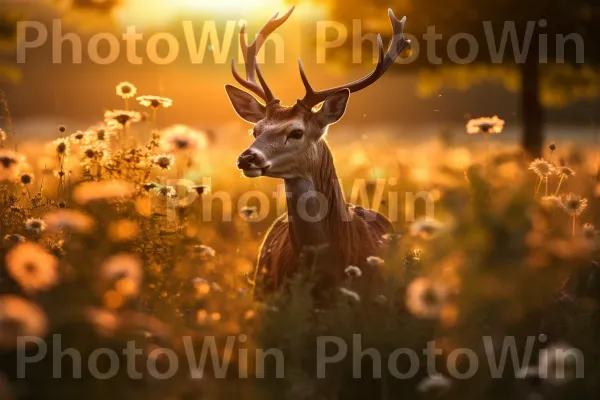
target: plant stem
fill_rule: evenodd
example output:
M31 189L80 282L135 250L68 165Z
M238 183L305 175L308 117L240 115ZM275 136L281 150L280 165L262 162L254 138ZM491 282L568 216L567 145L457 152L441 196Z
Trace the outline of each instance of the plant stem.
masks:
M563 176L562 174L558 184L557 188L554 195L556 196L558 193L564 178L564 174Z
M572 223L572 235L574 238L575 234L576 220L576 216L574 215L573 214Z
M548 194L548 177L546 177L545 180L545 196L549 195Z
M542 183L542 179L543 178L539 177L539 181L537 185L536 190L534 194L534 198L536 197L538 193Z

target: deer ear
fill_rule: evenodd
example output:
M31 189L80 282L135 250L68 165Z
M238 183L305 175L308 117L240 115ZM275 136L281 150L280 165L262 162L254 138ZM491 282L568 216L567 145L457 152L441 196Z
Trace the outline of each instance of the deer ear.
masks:
M334 123L341 119L345 112L347 104L349 99L350 91L349 89L343 89L328 96L325 100L320 110L316 111L317 120L324 126L326 126Z
M254 97L248 93L232 85L226 85L225 89L230 100L237 114L245 120L252 123L256 123L265 118L266 112L266 108Z

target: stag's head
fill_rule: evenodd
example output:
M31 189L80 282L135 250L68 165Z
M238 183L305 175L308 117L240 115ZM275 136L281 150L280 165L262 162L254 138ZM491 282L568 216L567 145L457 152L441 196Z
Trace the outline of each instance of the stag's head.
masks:
M381 36L378 36L379 58L376 68L368 75L352 83L321 91L315 91L308 81L301 61L299 60L300 75L306 91L305 96L292 107L283 106L268 87L258 65L256 56L269 34L285 22L294 10L293 6L285 15L278 19L276 13L263 27L252 44L248 46L245 40L245 25L240 32L240 43L246 67L246 79L242 78L235 69L235 60L232 61L232 73L237 82L260 98L264 104L251 94L231 85L226 85L225 89L235 110L240 117L254 125L253 131L254 143L239 156L237 165L247 177L267 176L287 179L306 176L309 166L318 166L322 147L320 143L329 126L341 119L344 114L350 93L364 89L376 81L383 75L409 43L403 36L404 18L398 21L391 10L388 11L393 30L393 37L386 54L384 54Z

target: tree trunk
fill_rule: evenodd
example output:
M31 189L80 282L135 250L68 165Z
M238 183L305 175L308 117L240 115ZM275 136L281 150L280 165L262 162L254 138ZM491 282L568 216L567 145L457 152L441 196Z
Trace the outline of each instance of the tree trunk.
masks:
M544 112L540 97L540 90L539 61L537 57L537 51L530 50L530 55L525 62L521 66L521 115L523 132L522 133L522 145L523 149L529 157L541 157L544 140L544 134L543 130L544 122Z

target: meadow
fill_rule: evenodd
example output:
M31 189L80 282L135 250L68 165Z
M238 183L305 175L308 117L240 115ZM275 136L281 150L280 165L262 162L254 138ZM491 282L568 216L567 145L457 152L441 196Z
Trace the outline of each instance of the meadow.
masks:
M133 84L123 83L116 88L124 109L99 112L98 124L77 132L66 126L46 127L55 131L55 139L42 143L24 143L5 117L0 154L0 233L2 237L0 277L0 399L108 398L129 399L352 399L356 398L541 399L596 398L599 389L600 268L598 262L599 153L596 147L559 142L548 143L543 159L530 160L515 147L501 141L504 122L494 117L471 121L460 134L470 139L456 141L446 134L404 147L396 137L373 130L354 137L329 135L339 177L348 200L378 210L392 219L396 232L382 237L386 244L384 257L372 257L369 263L383 271L386 279L367 292L361 291L361 270L348 265L347 279L326 305L315 303L311 295L314 278L323 267L316 257L278 293L255 300L262 272L256 265L257 251L266 229L286 207L275 179L244 179L235 167L236 156L251 142L251 135L233 143L215 142L209 133L183 125L161 126L156 116L175 103L164 97L140 96ZM224 372L209 361L201 375L188 364L191 356L198 365L208 338L214 339L216 355L230 367ZM494 374L491 364L509 353L506 344L514 343L516 365L508 354L504 373ZM278 349L284 368L272 353L259 366L257 349ZM132 364L123 351L132 340L140 351ZM342 341L348 345L348 356L332 361ZM425 351L432 342L438 352L432 362ZM318 368L323 357L332 357L324 370ZM78 354L57 357L68 347ZM116 358L96 351L111 348ZM578 349L584 361L575 356L569 349ZM323 337L334 338L323 348ZM374 349L361 359L361 350Z

